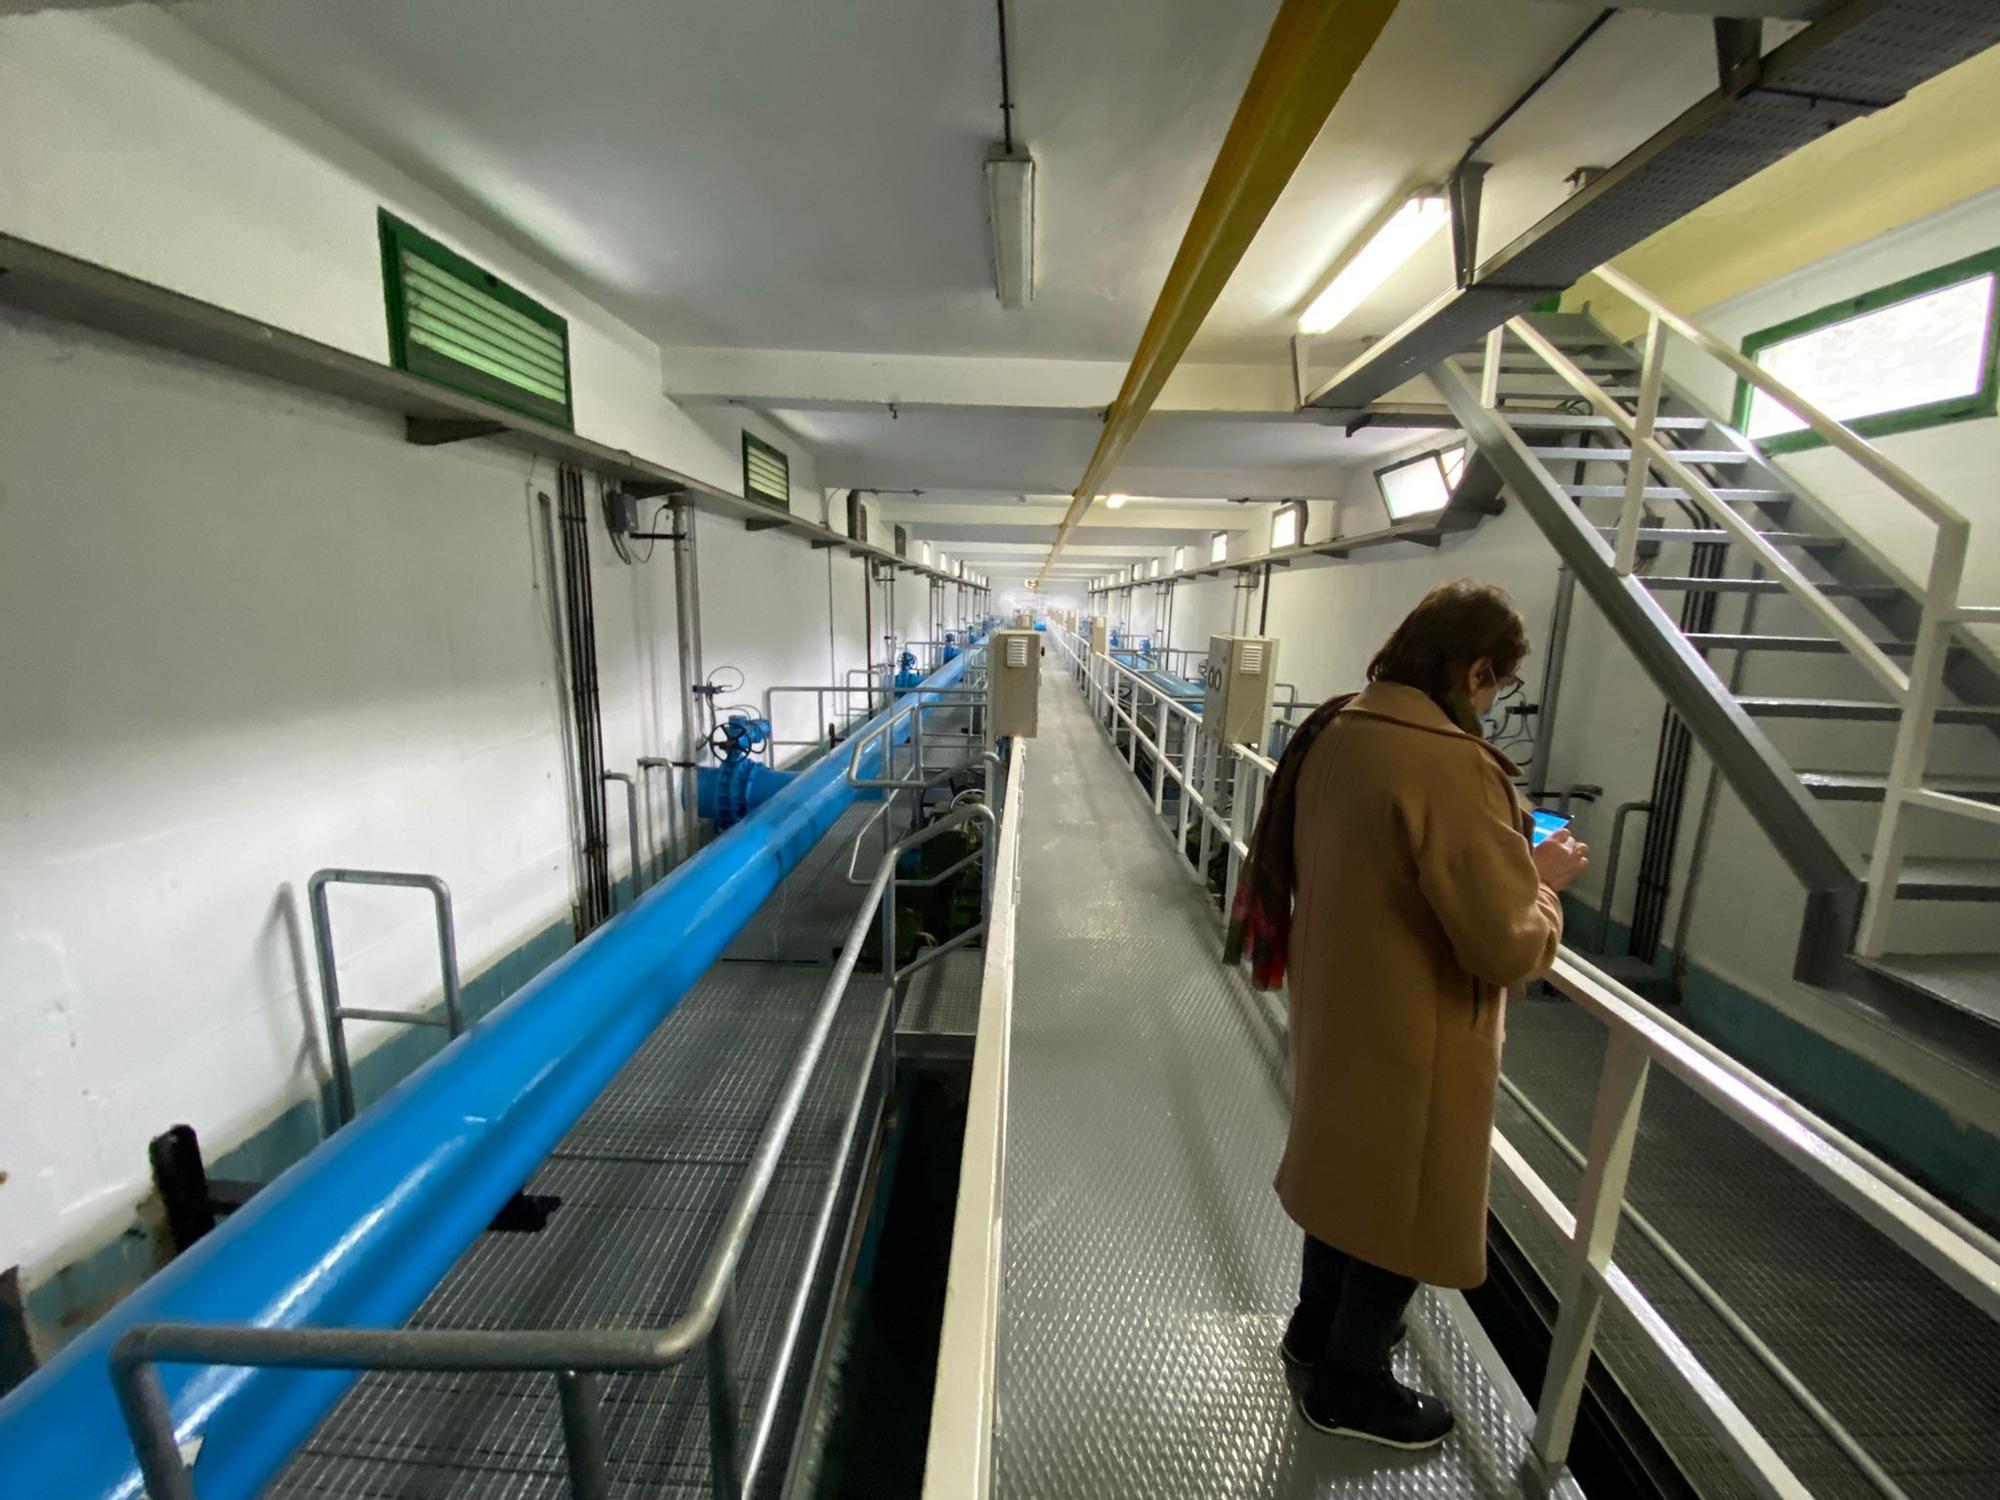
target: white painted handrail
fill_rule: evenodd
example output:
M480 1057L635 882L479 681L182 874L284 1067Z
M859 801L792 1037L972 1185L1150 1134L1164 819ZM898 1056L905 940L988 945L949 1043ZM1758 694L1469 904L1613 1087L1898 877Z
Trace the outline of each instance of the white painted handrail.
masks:
M1599 267L1597 276L1665 326L1729 368L1736 375L1773 398L1804 423L1817 436L1852 459L1869 474L1942 526L1969 526L1965 516L1841 422L1824 413L1801 394L1738 351L1673 310L1635 282L1608 266Z
M1008 1078L1011 1048L1019 877L1020 822L1027 751L1024 739L1010 741L981 994L926 1459L923 1500L985 1500L992 1492L992 1445L1002 1263L1002 1223Z
M1655 1362L1760 1495L1808 1500L1810 1491L1613 1257L1645 1083L1653 1065L1662 1066L1990 1318L2000 1320L2000 1243L1774 1086L1566 947L1546 980L1604 1024L1608 1040L1595 1121L1583 1158L1585 1175L1574 1213L1496 1126L1493 1142L1494 1163L1565 1246L1558 1323L1537 1414L1535 1451L1551 1472L1566 1461L1572 1427L1594 1343L1598 1311L1607 1301L1622 1310L1641 1333ZM1135 692L1147 690L1144 679L1067 634L1057 640L1115 746L1120 725L1152 747L1108 686L1127 679ZM1236 745L1236 794L1228 819L1204 807L1237 849L1277 763L1247 746ZM1802 1405L1887 1500L1903 1500L1905 1493L1817 1400ZM1795 1373L1780 1366L1780 1384L1804 1390ZM1167 711L1199 719L1161 694ZM1154 748L1155 778L1165 761Z
M1597 273L1612 289L1636 303L1648 316L1637 411L1629 413L1525 318L1514 319L1507 327L1632 445L1613 561L1620 576L1634 573L1644 494L1653 469L1681 488L1713 523L1742 545L1886 689L1900 715L1867 875L1867 893L1853 947L1864 957L1879 956L1889 948L1896 897L1908 849L1910 807L1994 822L1993 810L1983 803L1926 789L1924 778L1953 631L1967 626L2000 622L2000 608L1962 606L1959 597L1971 528L1965 516L1844 424L1817 408L1799 392L1614 269L1602 266ZM1921 615L1907 672L1770 540L1721 499L1716 490L1657 439L1655 425L1662 386L1665 337L1670 331L1788 410L1815 435L1937 526L1930 564L1920 598ZM1489 340L1488 376L1498 371L1497 352ZM1497 383L1489 379L1483 400L1497 402Z

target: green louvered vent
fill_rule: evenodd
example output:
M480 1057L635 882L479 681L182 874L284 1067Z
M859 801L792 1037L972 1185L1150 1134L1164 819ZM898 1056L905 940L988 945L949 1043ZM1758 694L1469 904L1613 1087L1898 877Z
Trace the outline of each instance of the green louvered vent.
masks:
M789 463L786 454L745 431L742 435L743 491L745 498L759 501L789 512Z
M566 320L385 211L380 222L392 362L399 368L449 388L568 429L573 426Z

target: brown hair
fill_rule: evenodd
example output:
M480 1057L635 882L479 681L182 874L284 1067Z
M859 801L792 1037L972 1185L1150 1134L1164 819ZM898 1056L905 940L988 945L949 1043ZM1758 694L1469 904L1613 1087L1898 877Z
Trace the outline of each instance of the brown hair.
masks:
M1477 731L1464 686L1467 671L1481 658L1490 658L1495 677L1502 680L1514 674L1530 650L1526 626L1509 596L1500 588L1461 579L1435 587L1400 624L1374 656L1367 671L1368 680L1399 683L1427 693L1459 726Z

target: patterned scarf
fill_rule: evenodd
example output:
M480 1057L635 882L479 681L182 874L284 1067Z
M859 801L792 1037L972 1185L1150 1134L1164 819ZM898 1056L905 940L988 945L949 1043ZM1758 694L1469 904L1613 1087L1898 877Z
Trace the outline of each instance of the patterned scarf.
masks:
M1295 818L1298 781L1305 758L1321 733L1356 695L1349 694L1322 703L1295 732L1281 758L1266 795L1238 882L1225 944L1224 960L1233 965L1249 954L1252 983L1259 989L1276 990L1284 981L1292 919L1295 878Z

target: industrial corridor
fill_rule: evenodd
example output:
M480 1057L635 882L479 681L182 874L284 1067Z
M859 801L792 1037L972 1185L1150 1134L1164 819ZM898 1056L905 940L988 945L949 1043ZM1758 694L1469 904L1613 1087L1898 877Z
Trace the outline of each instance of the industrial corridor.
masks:
M1066 674L1045 677L1022 814L1022 943L1007 1113L1004 1276L996 1400L996 1495L1057 1500L1117 1495L1478 1496L1493 1500L1536 1492L1514 1478L1526 1460L1532 1416L1457 1293L1428 1291L1411 1311L1412 1334L1396 1355L1400 1376L1448 1398L1460 1418L1458 1430L1438 1454L1392 1455L1313 1432L1298 1419L1278 1345L1299 1286L1300 1236L1269 1189L1286 1131L1286 1071L1282 1027L1269 1005L1217 962L1217 914Z
M1993 1500L2000 1488L2000 0L227 0L0 0L0 1500Z

